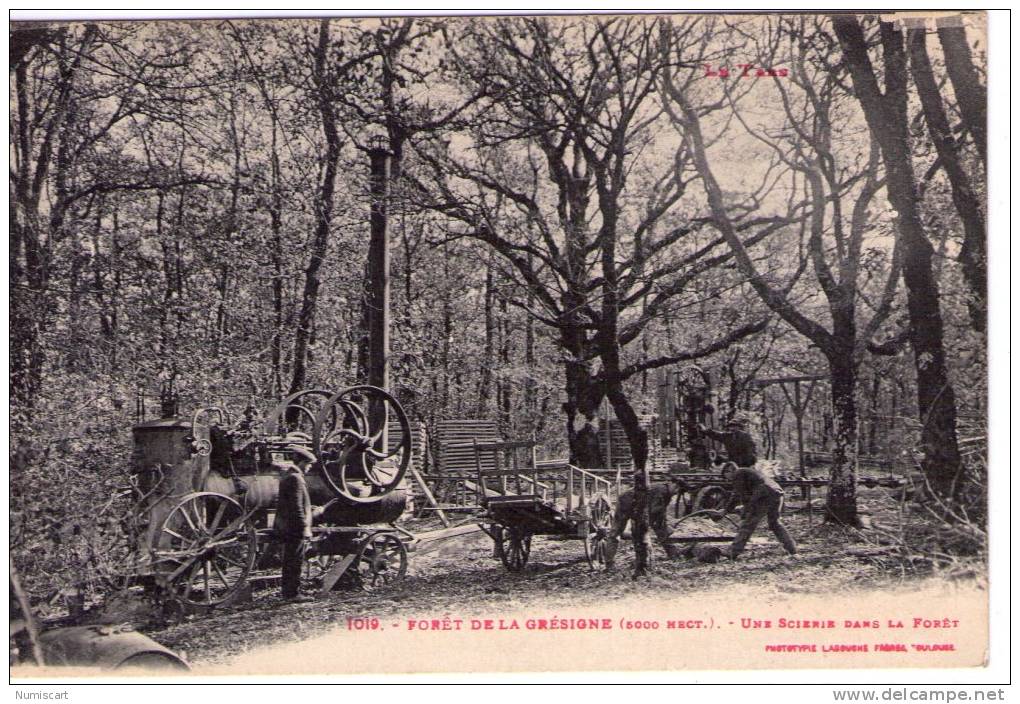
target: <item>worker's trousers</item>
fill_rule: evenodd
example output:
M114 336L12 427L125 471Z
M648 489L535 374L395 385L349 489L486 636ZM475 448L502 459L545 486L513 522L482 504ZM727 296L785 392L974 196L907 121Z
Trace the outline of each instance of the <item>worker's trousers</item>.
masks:
M730 547L730 556L735 558L742 552L751 536L763 518L767 517L769 527L789 554L794 554L797 546L781 521L781 513L783 505L783 495L770 493L752 500L743 509L740 525L735 538Z
M293 538L289 537L284 540L283 547L281 578L281 589L283 598L288 599L298 596L305 553L305 540L301 538Z

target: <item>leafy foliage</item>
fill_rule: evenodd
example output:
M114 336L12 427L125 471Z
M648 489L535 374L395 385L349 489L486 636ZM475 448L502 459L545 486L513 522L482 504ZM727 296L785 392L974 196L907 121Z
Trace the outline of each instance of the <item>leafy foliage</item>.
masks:
M901 338L908 324L902 292L891 290L887 315L876 314L894 269L895 224L883 190L872 193L859 253L839 253L832 202L848 217L870 167L868 135L839 66L840 51L824 18L807 24L748 17L732 24L710 18L589 18L79 23L11 31L11 547L26 587L39 599L69 588L105 589L132 537L127 496L131 424L156 412L161 385L173 380L183 410L210 403L266 408L288 390L299 354L307 386L336 387L359 380L369 226L369 144L386 140L400 166L391 186L391 379L413 418L495 417L508 436L538 435L548 457L567 456L577 424L597 416L604 389L613 384L635 412L654 413L656 368L696 359L718 379L729 403L768 413L772 450L790 459L790 420L777 397L751 396L752 378L824 369L824 354L765 305L718 231L681 125L666 112L662 78L667 67L695 102L728 215L759 272L805 316L829 326L833 307L813 266L851 267L852 313L874 324L874 339L860 338L857 387L863 439L877 427L890 436L894 417L916 418L913 366L902 355L866 356L864 345ZM917 101L911 96L916 170L928 175L920 204L935 246L949 365L968 435L982 436L986 386L984 335L969 324L974 296L957 258L965 237L947 179L932 164ZM826 135L839 167L822 191L828 214L817 223L820 260L810 263L806 181L776 155L809 163L812 152L793 128L813 86L823 86L833 122ZM701 61L715 64L737 45L762 62L802 52L803 65L783 104L774 79L722 81L705 76ZM326 201L329 205L314 313L304 346L295 344ZM982 160L961 137L960 163L983 198ZM810 406L808 422L822 438L833 411L824 399ZM971 479L982 485L980 452L966 456ZM336 189L327 197L323 181L333 157ZM663 22L671 22L674 54L663 50ZM961 111L946 90L946 108L953 123ZM332 153L329 111L337 118Z

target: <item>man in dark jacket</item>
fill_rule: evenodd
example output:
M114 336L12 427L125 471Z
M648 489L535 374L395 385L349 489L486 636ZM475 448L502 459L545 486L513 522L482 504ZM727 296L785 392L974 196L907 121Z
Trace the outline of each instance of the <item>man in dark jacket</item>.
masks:
M278 500L274 526L283 543L282 570L282 595L285 600L292 602L312 601L312 597L299 595L301 573L307 542L312 536L313 509L304 474L315 461L314 455L306 449L295 445L287 447L292 457L292 462L278 465L283 471L279 484Z
M727 464L723 471L724 477L733 484L729 502L720 516L733 510L739 504L743 505L740 525L734 540L725 553L735 560L743 550L762 518L767 517L769 527L789 554L796 554L796 544L781 521L781 516L784 494L783 490L773 479L754 467L738 467L732 462Z
M757 451L755 442L748 431L749 421L744 416L736 416L726 423L726 430L718 431L708 428L702 424L698 426L700 431L708 437L722 443L725 449L726 458L740 467L753 467L757 461Z
M668 555L673 556L669 544L665 542L670 533L667 522L667 510L672 498L678 494L682 486L680 482L671 483L653 483L648 490L649 522L650 527L663 545ZM619 539L626 527L627 523L633 519L634 511L634 491L630 490L619 495L612 528L609 537L614 551Z

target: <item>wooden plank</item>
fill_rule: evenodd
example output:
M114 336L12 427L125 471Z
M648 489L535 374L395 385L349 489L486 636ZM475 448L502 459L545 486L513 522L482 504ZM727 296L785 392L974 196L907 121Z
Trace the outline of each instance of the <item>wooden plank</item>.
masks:
M526 477L522 470L518 469L500 469L496 470L481 470L481 475L487 478L510 477Z
M475 482L468 480L463 481L463 486L468 490L476 493L476 496L479 492L479 486ZM493 497L500 496L499 493L492 490L486 489L485 493L486 497Z
M709 536L689 536L669 537L663 542L667 544L681 544L703 542L731 542L735 536L715 535Z
M481 527L476 523L470 523L416 534L413 544L416 550L420 550L422 546L435 542L473 533L481 531Z
M319 592L320 596L328 594L334 588L336 584L357 557L356 553L351 553L344 556L343 559L327 571L323 576L323 582Z
M470 475L463 473L451 473L447 474L431 473L423 473L422 475L424 479L431 481L433 480L438 481L448 480L453 481L461 481L465 479L470 479L472 475Z
M490 498L488 502L490 507L497 508L501 508L511 506L531 506L541 504L541 497L537 495L511 495L507 496L498 496Z
M510 442L479 442L474 446L477 450L488 451L499 451L519 449L530 449L534 447L535 443L531 441L512 441Z
M444 526L449 526L450 522L441 508L438 504L434 496L416 467L412 465L410 468L412 476L418 484L430 506L436 510L439 517Z

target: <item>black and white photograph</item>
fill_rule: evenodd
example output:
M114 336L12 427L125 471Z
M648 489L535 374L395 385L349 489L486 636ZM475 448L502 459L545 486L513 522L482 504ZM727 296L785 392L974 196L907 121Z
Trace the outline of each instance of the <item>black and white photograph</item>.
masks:
M9 470L10 678L26 686L48 680L450 674L660 672L828 670L929 670L990 666L989 494L1009 494L1009 457L989 463L989 387L989 334L1009 327L990 312L988 163L1005 144L989 133L989 19L985 11L474 14L211 16L170 19L18 19L9 21Z

